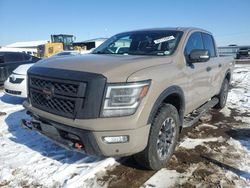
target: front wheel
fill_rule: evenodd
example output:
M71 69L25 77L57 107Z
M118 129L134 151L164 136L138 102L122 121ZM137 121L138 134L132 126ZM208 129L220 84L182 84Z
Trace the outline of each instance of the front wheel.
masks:
M218 96L217 96L219 100L218 104L213 108L217 109L221 109L225 107L228 95L229 87L229 83L228 79L225 79L223 82L221 89L221 90Z
M166 164L170 158L176 146L178 140L180 128L180 124L179 115L177 109L173 105L169 104L164 104L158 111L157 115L155 117L150 130L147 147L141 152L135 155L135 158L138 163L148 169L154 170L158 170L166 166Z

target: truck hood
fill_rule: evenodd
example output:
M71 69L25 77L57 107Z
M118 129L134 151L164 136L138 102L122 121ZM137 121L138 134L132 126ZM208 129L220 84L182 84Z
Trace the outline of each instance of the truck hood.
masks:
M27 74L27 70L32 66L35 64L33 63L29 64L26 64L18 66L13 72L13 73L22 75L26 75Z
M162 64L170 63L172 60L172 58L164 56L146 56L124 55L120 55L88 54L83 55L67 57L52 59L49 58L37 63L33 66L40 67L51 68L68 70L81 71L101 74L105 76L108 82L125 82L129 76L135 72L148 67L155 66Z

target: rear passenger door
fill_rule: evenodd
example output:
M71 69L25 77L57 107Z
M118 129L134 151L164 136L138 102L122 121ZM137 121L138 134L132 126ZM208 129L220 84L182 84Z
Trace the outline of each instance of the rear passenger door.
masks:
M209 72L207 68L209 66L209 62L189 63L188 60L190 54L192 50L195 50L204 49L203 41L201 32L194 32L188 38L185 46L184 53L186 60L186 72L189 84L188 94L187 99L187 107L192 110L193 110L200 106L207 101L210 90L209 77Z
M219 89L220 89L222 77L224 75L221 75L222 62L218 62L220 61L218 57L214 40L212 36L213 35L211 35L207 33L202 33L202 37L204 46L205 49L209 51L210 59L208 62L209 76L210 92L211 93L209 93L211 97L217 94L218 90Z

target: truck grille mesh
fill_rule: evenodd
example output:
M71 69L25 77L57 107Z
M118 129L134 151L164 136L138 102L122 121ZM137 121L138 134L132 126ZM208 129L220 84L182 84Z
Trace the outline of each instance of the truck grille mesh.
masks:
M40 106L45 107L48 109L49 109L63 113L70 113L70 114L74 113L75 101L73 100L65 99L67 100L54 97L50 99L45 97L47 96L43 94L38 92L33 91L32 93L32 97L33 103L37 104Z
M57 93L67 95L77 95L78 87L80 85L68 83L62 83L54 81L38 79L39 78L31 78L31 83L30 83L32 87L39 89L52 86L54 87L54 92Z
M85 92L86 84L81 82L64 80L60 79L55 79L43 78L35 76L30 75L29 80L29 95L31 104L35 107L48 112L65 117L74 118L78 110L83 107L84 96Z

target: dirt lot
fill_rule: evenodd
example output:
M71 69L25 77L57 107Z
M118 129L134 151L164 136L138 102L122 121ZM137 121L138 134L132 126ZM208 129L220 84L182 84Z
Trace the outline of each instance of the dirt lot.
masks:
M141 169L131 158L127 159L120 165L107 173L100 181L108 182L109 187L138 187L144 185L141 187L231 187L250 187L250 113L250 109L245 105L250 102L249 85L241 83L249 77L249 69L241 70L239 65L235 72L235 79L232 84L227 107L220 112L212 110L205 116L194 126L183 130L180 137L180 144L175 152L166 168L170 173L164 176L164 171L158 173ZM238 96L240 101L235 101L235 92ZM154 173L156 178L150 178ZM244 72L244 75L238 76ZM243 147L237 144L243 145ZM173 175L171 177L171 171Z
M226 117L223 113L219 113L211 110L206 119L191 128L186 129L182 132L180 140L182 141L190 139L191 141L197 139L202 139L203 144L195 146L194 148L187 148L180 146L178 148L172 157L166 169L171 170L175 170L181 176L179 181L175 182L174 187L195 187L196 185L212 187L217 187L221 185L224 187L233 187L237 184L243 186L249 186L250 174L249 172L239 170L235 165L235 160L239 161L240 153L236 152L233 146L228 143L231 137L237 139L244 139L249 140L250 136L250 129L246 128L235 129L236 126L243 126L246 124L240 120L236 120L230 116L231 117ZM109 182L109 187L127 187L129 182L129 187L139 187L151 177L155 172L143 170L131 158L124 161L123 164L108 172L100 181ZM234 177L226 178L225 170L236 174ZM233 116L241 116L235 109L230 109ZM144 187L157 187L157 184L145 184ZM206 138L212 138L210 137L219 138L212 141L206 141ZM246 113L243 117L250 117L250 113ZM245 179L245 180L240 177L241 174ZM223 118L223 124L221 121ZM211 125L217 125L215 126L209 126Z
M212 110L195 125L191 128L185 129L181 133L179 145L165 169L163 169L157 172L145 170L138 166L132 158L119 159L109 158L104 159L69 151L54 144L37 133L22 129L19 124L21 118L28 118L21 104L23 100L6 96L1 91L0 102L0 144L0 187L70 187L146 187L250 187L250 82L250 66L242 65L238 65L235 71L234 79L232 83L232 87L229 95L227 107L220 112Z

